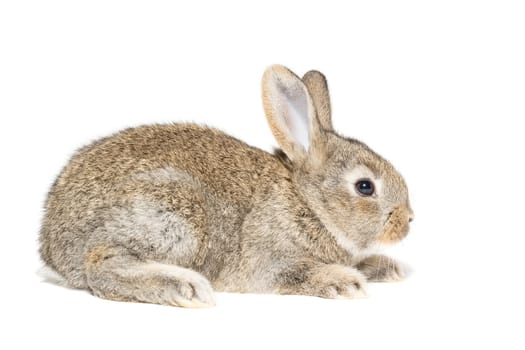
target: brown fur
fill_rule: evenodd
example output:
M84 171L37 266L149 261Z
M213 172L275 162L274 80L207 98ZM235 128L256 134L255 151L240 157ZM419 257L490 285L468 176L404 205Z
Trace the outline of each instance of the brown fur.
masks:
M312 70L305 74L302 79L309 92L315 107L320 124L323 129L327 131L334 131L331 122L331 105L328 87L326 79L322 73Z
M354 255L360 250L380 241L397 241L406 235L411 214L406 187L402 178L391 165L360 142L342 137L332 131L326 79L317 72L308 72L304 82L284 67L273 66L265 74L263 81L263 98L269 124L283 150L271 155L212 128L190 124L149 125L125 130L80 149L63 170L49 192L41 233L41 255L46 264L63 276L71 286L90 290L97 296L114 300L136 301L193 307L214 305L212 288L219 291L300 294L328 297L354 297L362 292L370 264L361 263L367 273L361 274ZM363 164L384 183L384 191L379 198L365 198L354 194L345 179L345 174ZM299 112L305 112L309 141L298 142L290 101L299 104ZM341 234L356 246L357 252L341 244Z

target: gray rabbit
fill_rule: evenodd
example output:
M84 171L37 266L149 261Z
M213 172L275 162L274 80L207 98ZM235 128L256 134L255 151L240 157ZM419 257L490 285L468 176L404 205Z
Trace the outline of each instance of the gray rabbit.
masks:
M406 184L392 165L359 141L341 136L332 129L330 103L326 80L320 72L310 71L301 79L283 66L271 66L263 75L263 105L270 128L281 148L273 155L248 145L216 129L192 124L153 125L127 129L82 148L75 154L54 183L48 195L40 238L42 259L73 287L87 289L100 298L123 301L134 301L191 307L204 307L215 305L213 290L228 292L296 294L333 298L352 298L363 294L366 281L385 281L400 280L402 273L397 263L386 256L365 254L375 244L397 242L406 236L412 216Z

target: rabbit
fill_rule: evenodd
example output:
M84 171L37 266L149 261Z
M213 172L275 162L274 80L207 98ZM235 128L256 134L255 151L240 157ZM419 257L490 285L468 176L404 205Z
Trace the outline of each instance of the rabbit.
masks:
M209 307L215 305L214 291L224 292L292 294L330 298L353 298L365 296L366 281L398 281L403 273L398 263L389 257L369 253L373 246L398 242L406 236L413 216L404 179L391 164L361 142L339 135L332 127L330 98L326 79L319 71L309 71L302 79L283 66L273 65L265 71L262 81L262 101L267 121L280 148L273 154L255 148L214 128L188 123L142 126L124 130L79 149L59 175L48 194L40 235L40 254L44 264L62 276L70 287L89 290L95 296L109 300L152 303L185 307Z

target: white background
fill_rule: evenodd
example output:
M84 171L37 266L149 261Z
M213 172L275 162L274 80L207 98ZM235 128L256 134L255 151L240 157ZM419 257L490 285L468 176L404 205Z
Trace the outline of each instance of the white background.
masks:
M165 1L18 1L0 2L0 177L1 231L0 348L162 348L292 348L415 348L524 348L524 191L525 45L525 13L522 1L282 1ZM368 299L334 301L308 297L219 294L217 307L205 310L190 310L152 305L103 301L88 294L43 282L34 272L38 269L37 238L46 191L73 151L88 142L128 126L157 122L194 121L216 126L251 144L269 150L276 145L265 122L260 101L260 78L266 66L275 63L285 64L299 74L315 68L327 74L332 93L335 126L341 133L361 139L392 162L407 179L416 216L410 236L390 253L407 264L409 277L402 283L370 285Z

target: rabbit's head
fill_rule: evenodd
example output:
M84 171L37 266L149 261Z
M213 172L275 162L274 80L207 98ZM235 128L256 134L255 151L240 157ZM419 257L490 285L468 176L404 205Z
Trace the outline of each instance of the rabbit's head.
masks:
M326 81L323 75L316 71L310 71L301 79L286 68L278 65L269 67L263 77L263 105L271 130L287 158L285 164L291 169L292 181L296 190L322 223L335 237L342 246L355 252L368 248L378 243L394 243L406 237L413 215L409 202L407 187L404 180L391 164L359 141L341 136L332 129L330 101Z

